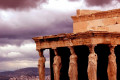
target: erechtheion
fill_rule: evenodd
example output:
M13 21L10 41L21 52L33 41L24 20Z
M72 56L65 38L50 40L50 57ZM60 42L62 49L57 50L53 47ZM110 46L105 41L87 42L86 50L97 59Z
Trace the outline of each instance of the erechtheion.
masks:
M45 80L45 58L43 54L43 50L46 49L50 49L50 64L51 76L51 80L120 80L119 76L116 75L120 74L120 9L115 9L113 10L106 11L86 10L77 10L77 12L76 16L72 16L73 24L73 33L69 33L54 35L35 37L33 38L36 44L36 50L39 52L40 58L38 62L39 75L39 79L41 80Z

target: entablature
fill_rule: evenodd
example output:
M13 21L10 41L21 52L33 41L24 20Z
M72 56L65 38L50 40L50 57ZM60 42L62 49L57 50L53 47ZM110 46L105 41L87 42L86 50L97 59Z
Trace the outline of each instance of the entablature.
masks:
M120 33L112 32L113 33L109 32L97 31L98 32L92 31L88 31L88 32L73 34L75 33L61 34L49 36L37 37L33 38L33 39L36 43L36 48L37 50L42 49L53 48L58 47L62 47L75 46L84 45L99 44L111 44L116 45L120 44Z

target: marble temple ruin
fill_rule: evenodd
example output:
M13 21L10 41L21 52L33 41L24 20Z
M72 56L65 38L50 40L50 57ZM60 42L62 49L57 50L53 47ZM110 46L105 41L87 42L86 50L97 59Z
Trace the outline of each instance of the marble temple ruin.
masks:
M86 10L79 10L75 11L77 12L76 16L72 16L73 24L73 33L66 33L55 35L44 36L36 37L33 38L36 44L36 49L39 53L40 58L38 62L39 75L39 79L41 80L45 80L45 58L43 54L44 49L49 49L50 51L50 62L51 80L120 80L120 78L118 74L120 75L120 9L115 9L113 10L106 11Z

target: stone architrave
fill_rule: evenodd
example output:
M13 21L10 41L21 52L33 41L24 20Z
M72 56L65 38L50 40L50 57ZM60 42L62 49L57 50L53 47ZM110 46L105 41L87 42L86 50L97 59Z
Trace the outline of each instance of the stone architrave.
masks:
M77 62L78 57L77 56L74 51L73 47L70 47L70 50L72 55L70 57L69 70L68 72L70 80L78 80L78 75Z
M117 70L116 57L114 51L114 47L110 47L110 51L111 53L108 57L108 70L107 68L108 75L108 79L111 80L117 80Z
M54 72L54 80L60 80L60 75L61 65L62 67L61 62L61 57L59 56L58 55L56 50L54 50L56 56L54 58L53 68Z
M45 57L40 57L40 58L38 62L39 75L39 79L41 80L45 80Z
M89 61L88 59L88 70L87 68L88 75L88 79L91 80L97 80L97 54L95 54L94 49L94 47L90 47L93 49L90 49L90 55L88 57Z

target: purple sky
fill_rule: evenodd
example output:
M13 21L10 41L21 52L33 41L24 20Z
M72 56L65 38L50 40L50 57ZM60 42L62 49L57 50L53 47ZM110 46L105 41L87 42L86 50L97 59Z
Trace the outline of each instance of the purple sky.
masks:
M102 10L106 10L115 9L120 7L120 0L0 0L0 55L0 71L13 70L26 67L36 67L37 65L37 61L39 57L35 47L36 47L34 42L32 39L32 37L47 35L49 35L61 33L72 33L72 20L70 17L74 15L76 15L76 9L87 9ZM46 63L46 67L49 67L49 51L47 50L44 52L47 60Z

